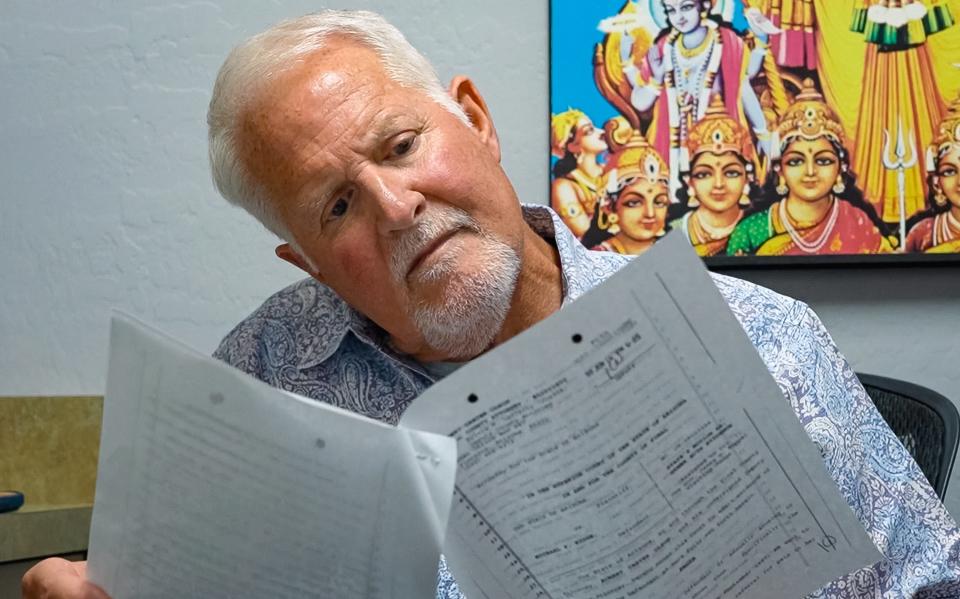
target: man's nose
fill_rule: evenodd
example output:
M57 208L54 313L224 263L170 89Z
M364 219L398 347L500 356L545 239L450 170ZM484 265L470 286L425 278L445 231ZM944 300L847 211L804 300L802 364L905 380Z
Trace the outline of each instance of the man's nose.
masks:
M377 215L377 225L380 232L386 234L413 226L426 207L426 199L422 194L411 189L402 178L388 173L371 173L364 183L373 199Z

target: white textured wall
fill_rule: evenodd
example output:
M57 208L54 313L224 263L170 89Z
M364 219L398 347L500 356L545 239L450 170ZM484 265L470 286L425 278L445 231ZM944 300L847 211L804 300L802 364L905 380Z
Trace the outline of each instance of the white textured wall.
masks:
M221 336L272 291L300 276L272 256L273 240L247 217L219 200L209 183L205 153L205 108L215 71L233 43L279 19L317 9L318 4L280 0L271 3L187 2L129 0L111 3L19 2L5 5L0 23L0 357L0 395L102 393L109 308L126 309L203 350L210 351ZM547 184L547 17L545 0L383 0L330 3L343 8L373 7L389 16L436 65L445 80L462 71L474 77L489 102L505 148L505 165L524 201L544 201ZM960 269L948 267L913 269L750 271L736 274L801 298L815 307L856 369L913 380L960 401ZM960 480L956 480L948 507L960 514Z

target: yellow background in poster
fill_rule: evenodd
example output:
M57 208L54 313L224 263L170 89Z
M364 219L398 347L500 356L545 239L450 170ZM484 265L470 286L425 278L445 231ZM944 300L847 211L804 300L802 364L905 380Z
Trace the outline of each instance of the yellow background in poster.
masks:
M850 30L851 16L857 2L839 2L835 0L814 0L818 22L817 27L817 41L821 67L820 74L825 96L830 104L838 113L845 127L847 136L853 140L856 131L857 115L859 110L867 47L862 34ZM933 60L936 78L945 101L949 104L960 92L960 67L947 60ZM926 39L933 57L955 56L960 65L960 33L952 31L942 35L934 35ZM946 0L954 15L960 15L960 0Z

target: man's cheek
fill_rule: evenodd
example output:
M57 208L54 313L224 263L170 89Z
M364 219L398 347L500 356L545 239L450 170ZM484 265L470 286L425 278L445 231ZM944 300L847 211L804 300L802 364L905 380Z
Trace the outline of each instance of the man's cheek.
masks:
M376 266L378 262L377 258L366 248L359 248L353 251L349 250L341 251L336 254L336 261L339 271L345 274L346 278L350 281L360 282L365 279L370 279L378 270Z

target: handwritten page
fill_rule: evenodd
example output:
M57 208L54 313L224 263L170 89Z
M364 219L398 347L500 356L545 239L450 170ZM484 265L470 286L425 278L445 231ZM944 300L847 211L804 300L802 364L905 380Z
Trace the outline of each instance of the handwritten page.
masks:
M593 291L505 345L468 364L418 398L403 416L401 426L454 436L459 445L455 495L444 552L462 590L469 598L801 597L840 576L881 558L827 473L821 457L694 252L679 236L673 234Z
M391 598L429 597L435 594L437 567L451 500L456 461L455 442L447 437L391 427L275 389L213 359L195 353L127 318L115 318L111 330L111 349L97 485L89 549L88 575L115 599L152 597Z

